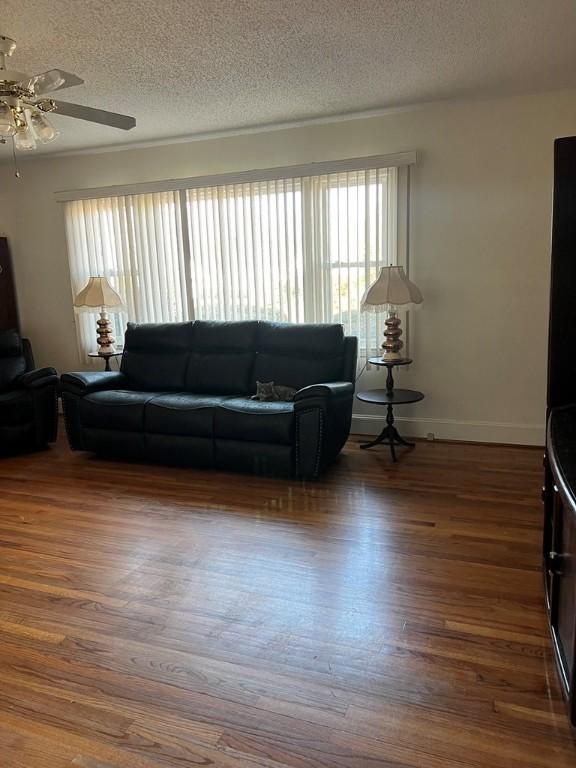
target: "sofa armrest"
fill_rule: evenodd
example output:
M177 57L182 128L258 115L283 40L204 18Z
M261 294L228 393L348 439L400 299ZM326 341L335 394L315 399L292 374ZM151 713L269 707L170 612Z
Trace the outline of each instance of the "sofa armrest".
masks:
M309 399L310 398L325 398L331 401L337 398L346 397L352 397L354 390L354 385L350 382L330 382L311 385L304 387L296 392L294 399L295 402Z
M123 373L115 371L108 372L100 371L95 372L72 372L63 374L61 378L61 389L65 392L71 392L83 396L92 392L109 389L127 389L127 378Z
M294 396L294 409L297 421L296 438L296 472L301 477L314 477L337 456L349 436L352 415L354 386L350 381L321 383L301 388Z
M43 367L45 368L36 369L29 371L21 375L17 380L17 384L27 389L35 389L46 386L56 385L58 381L57 371L51 367Z

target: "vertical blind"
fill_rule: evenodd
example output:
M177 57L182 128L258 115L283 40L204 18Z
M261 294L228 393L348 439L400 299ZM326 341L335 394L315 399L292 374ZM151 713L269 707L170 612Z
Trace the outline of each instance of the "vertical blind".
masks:
M368 355L378 347L377 316L360 312L361 299L367 285L376 278L380 266L398 262L398 168L392 167L210 186L170 191L76 200L64 203L72 288L75 295L93 274L106 276L126 301L126 312L116 317L116 329L119 343L127 319L142 322L182 321L191 319L224 320L260 319L293 322L342 322L347 333L358 336L361 349ZM87 313L77 317L78 345L83 358L94 346L95 314Z

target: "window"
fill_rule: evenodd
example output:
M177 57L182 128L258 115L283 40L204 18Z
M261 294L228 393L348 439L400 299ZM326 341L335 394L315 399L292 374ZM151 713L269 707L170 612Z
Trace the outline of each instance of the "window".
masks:
M78 292L92 274L106 275L125 299L128 312L117 319L118 337L128 318L140 322L182 321L191 319L224 320L258 319L294 322L342 322L347 333L358 336L363 353L372 353L379 345L379 324L375 314L359 312L363 293L382 265L397 263L402 249L400 232L407 202L406 183L399 180L406 167L387 166L320 173L209 184L181 185L179 189L66 201L65 212L73 293ZM83 356L93 347L95 315L78 315L78 343Z

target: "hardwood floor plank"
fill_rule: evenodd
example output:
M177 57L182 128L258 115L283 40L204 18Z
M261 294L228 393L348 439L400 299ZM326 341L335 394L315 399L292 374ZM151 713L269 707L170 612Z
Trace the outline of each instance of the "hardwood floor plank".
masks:
M46 631L34 627L28 626L22 623L6 621L0 616L0 634L12 635L31 638L46 643L57 645L63 642L65 638L64 634Z
M565 730L558 731L552 727L546 732L554 735L554 744L548 745L541 744L541 735L528 727L514 735L509 731L472 720L466 716L447 715L433 711L428 707L400 707L394 704L376 712L351 707L347 716L354 724L354 732L384 744L408 747L417 743L425 753L449 760L455 755L463 755L471 765L489 765L493 768L549 768L553 765L568 768L573 765L576 752L571 737Z
M546 768L576 765L576 746L556 679L544 611L540 567L541 513L541 454L537 451L513 447L422 443L394 466L385 451L362 452L353 437L336 467L315 483L108 461L69 452L62 439L52 451L2 460L0 470L0 741L6 768L157 768L198 765L226 768Z
M115 768L159 768L161 763L123 748L111 747L94 738L77 735L64 727L59 727L33 720L29 720L0 710L0 733L6 733L20 745L15 756L19 760L19 751L24 750L23 756L26 761L29 754L33 755L33 749L43 750L44 763L38 761L39 768L60 768L61 763L67 767L91 761ZM24 761L23 766L29 768L29 763ZM68 761L62 763L63 758Z

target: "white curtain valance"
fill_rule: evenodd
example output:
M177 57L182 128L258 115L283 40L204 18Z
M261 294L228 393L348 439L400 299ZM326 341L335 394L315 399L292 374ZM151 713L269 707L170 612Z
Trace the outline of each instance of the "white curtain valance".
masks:
M92 199L151 193L165 192L262 181L299 178L343 172L395 168L415 164L417 160L417 153L412 151L388 155L379 155L341 160L245 171L218 175L189 177L189 178L165 180L78 190L59 191L55 193L56 202L65 202L75 200Z

